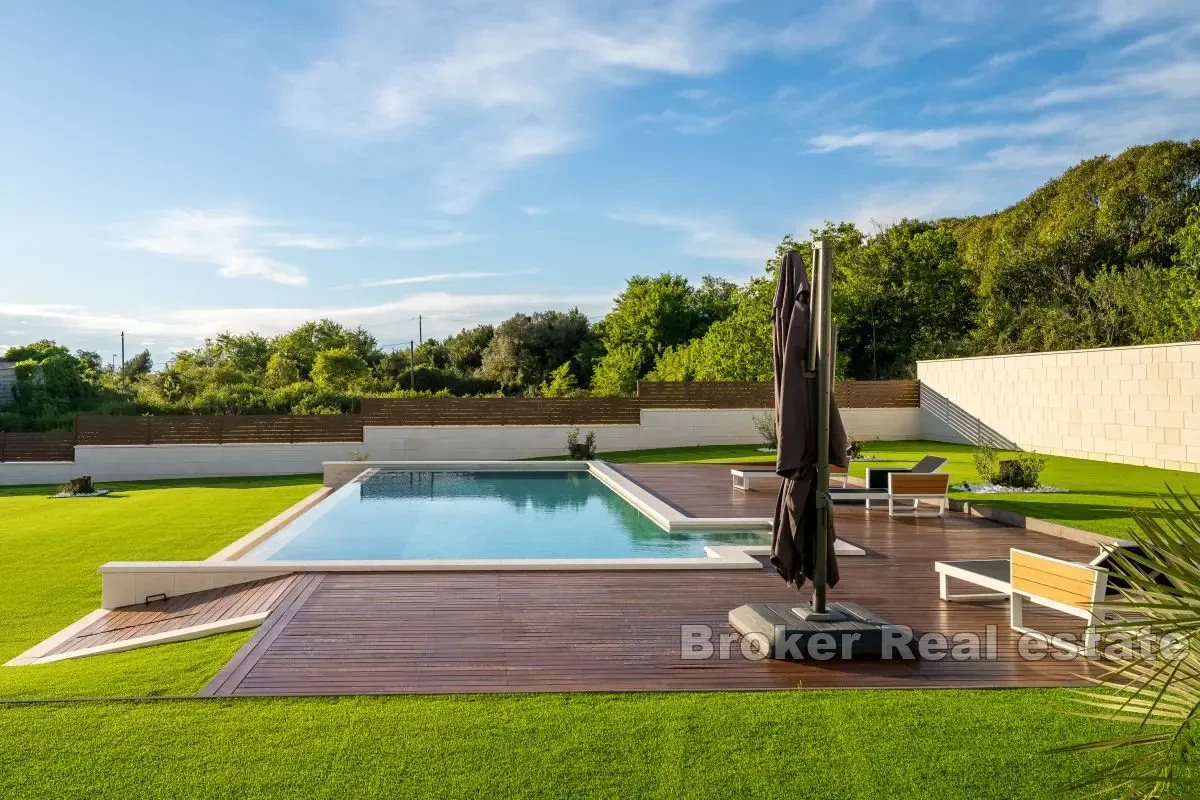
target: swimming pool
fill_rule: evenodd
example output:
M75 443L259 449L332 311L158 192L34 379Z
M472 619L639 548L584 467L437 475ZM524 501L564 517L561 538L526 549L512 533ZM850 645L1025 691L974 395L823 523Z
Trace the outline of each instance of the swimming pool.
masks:
M371 470L338 490L242 557L249 561L370 561L544 559L704 558L709 545L761 546L769 541L763 530L691 528L671 531L652 520L587 471L445 471L439 470Z

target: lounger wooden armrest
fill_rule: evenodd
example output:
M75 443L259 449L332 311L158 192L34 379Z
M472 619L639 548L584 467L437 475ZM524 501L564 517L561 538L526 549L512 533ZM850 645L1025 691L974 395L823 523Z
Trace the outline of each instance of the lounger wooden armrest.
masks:
M1099 641L1097 626L1104 622L1104 611L1096 609L1096 604L1104 600L1107 589L1108 570L1050 557L1014 548L1010 552L1010 580L1011 590L1010 623L1014 630L1040 639L1061 648L1088 656L1094 655ZM1078 646L1024 626L1023 607L1026 601L1087 620L1083 645Z
M942 516L947 507L950 475L946 473L919 474L902 472L888 473L889 516L907 515L912 516ZM922 512L920 503L931 499L936 505L936 512ZM905 505L897 507L897 501ZM910 501L912 506L906 506Z

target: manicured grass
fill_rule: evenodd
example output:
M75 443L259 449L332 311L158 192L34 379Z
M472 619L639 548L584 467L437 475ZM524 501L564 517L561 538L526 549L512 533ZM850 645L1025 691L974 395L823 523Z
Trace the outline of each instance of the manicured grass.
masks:
M716 694L424 697L116 703L0 707L0 797L11 798L335 798L590 797L703 798L1022 798L1053 797L1113 756L1047 754L1052 748L1113 734L1107 725L1068 716L1065 691L863 691Z
M983 691L863 691L767 692L763 693L497 696L4 704L0 700L0 798L212 797L217 798L560 796L589 797L1051 797L1113 756L1047 754L1056 746L1109 736L1109 725L1066 715L1069 693L1049 690ZM316 478L262 478L110 485L115 495L97 500L48 500L45 489L0 489L0 569L6 580L0 598L0 659L8 659L95 607L100 593L96 565L113 559L188 559L205 557L317 488ZM0 697L175 695L193 693L217 671L249 634L239 634L37 667L0 668ZM737 458L736 447L705 458Z
M99 565L111 560L187 560L207 557L320 487L319 478L306 477L226 479L101 484L114 492L104 498L50 499L51 487L0 487L0 621L0 665L99 606L100 590ZM250 635L242 632L209 639L88 659L29 667L0 668L0 697L131 696L195 693Z
M1200 494L1200 474L1054 456L1050 456L1041 479L1045 484L1068 489L1069 493L986 495L952 492L952 496L1077 528L1112 535L1123 535L1132 524L1129 511L1135 508L1152 510L1156 500L1169 486L1176 491L1187 489ZM942 455L950 460L943 470L951 472L952 484L980 480L973 461L974 448L970 446L922 441L870 441L864 445L864 454L882 457L885 461L872 463L856 462L851 465L851 474L862 477L867 467L909 466L927 454ZM722 446L602 453L599 458L616 462L634 463L675 462L702 463L774 463L774 455L758 452L759 445Z

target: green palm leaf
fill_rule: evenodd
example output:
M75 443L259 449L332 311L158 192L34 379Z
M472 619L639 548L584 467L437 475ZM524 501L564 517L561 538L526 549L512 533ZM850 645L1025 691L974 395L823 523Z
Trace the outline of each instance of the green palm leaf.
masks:
M1134 511L1131 537L1141 550L1118 549L1111 555L1111 577L1124 584L1119 598L1097 606L1116 618L1100 628L1104 643L1098 652L1106 670L1097 678L1090 678L1094 688L1079 693L1076 699L1080 707L1091 710L1080 715L1135 724L1138 730L1129 736L1077 745L1064 751L1122 750L1126 756L1082 784L1093 796L1139 798L1178 796L1195 788L1188 768L1195 746L1196 719L1200 711L1200 500L1190 492L1180 495L1169 488L1152 511Z

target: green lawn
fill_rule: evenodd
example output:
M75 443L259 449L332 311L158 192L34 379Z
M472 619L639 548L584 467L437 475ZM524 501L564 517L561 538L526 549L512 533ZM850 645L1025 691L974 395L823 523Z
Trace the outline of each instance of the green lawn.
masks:
M1042 494L983 495L954 492L952 496L1077 528L1119 536L1131 525L1129 514L1131 508L1150 509L1168 485L1177 491L1187 488L1200 494L1200 474L1054 456L1050 456L1042 477L1043 483L1071 490L1065 494ZM973 462L972 446L922 441L871 441L864 444L864 454L882 457L886 461L873 463L855 462L851 467L851 474L862 477L868 466L908 466L928 453L944 456L950 460L944 469L951 473L953 484L980 479ZM757 452L758 444L601 453L599 457L609 461L630 463L677 462L700 463L774 463L774 454Z
M202 480L102 484L114 492L106 497L69 500L47 498L50 487L0 487L0 574L5 576L0 601L0 665L99 606L100 591L99 564L114 560L185 560L205 558L320 487L318 477L301 477ZM208 639L89 659L18 668L0 668L0 697L131 696L195 693L250 635L241 632Z
M1051 748L1110 733L1103 725L1066 716L1067 693L1059 691L844 691L646 695L419 697L116 703L0 707L0 798L110 798L151 797L228 798L460 798L465 797L594 798L1029 798L1054 796L1110 756L1046 755Z
M560 796L595 797L1048 797L1112 756L1047 755L1055 747L1111 734L1107 725L1066 715L1067 691L866 691L766 692L762 693L500 696L201 701L0 702L0 798L200 797L204 798ZM315 478L265 478L109 485L118 491L105 500L47 500L46 489L0 489L0 564L6 579L0 602L0 659L8 659L97 606L99 588L95 566L112 559L185 559L205 557L315 489ZM0 697L101 697L192 694L212 676L249 634L239 634L36 667L0 668Z

